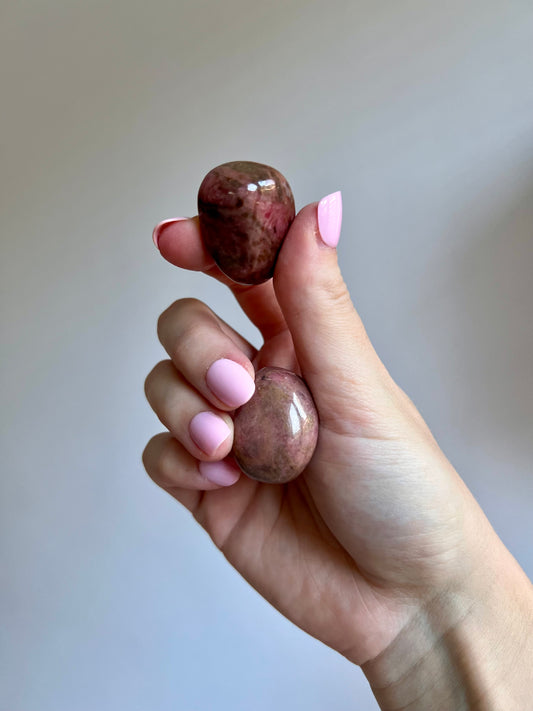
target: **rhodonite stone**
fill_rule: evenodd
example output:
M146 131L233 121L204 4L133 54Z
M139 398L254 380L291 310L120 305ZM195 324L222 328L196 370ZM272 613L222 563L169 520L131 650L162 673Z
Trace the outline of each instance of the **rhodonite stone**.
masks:
M285 483L295 478L305 469L315 450L318 436L318 414L310 392L302 379L288 370L274 367L264 367L256 373L256 390L252 398L237 411L234 422L234 437L233 454L241 470L253 479L270 483Z
M206 247L222 271L234 281L245 284L259 284L272 277L275 263L282 242L295 215L294 200L290 186L282 174L273 168L263 164L245 161L224 163L210 171L203 180L198 193L198 208L201 234Z

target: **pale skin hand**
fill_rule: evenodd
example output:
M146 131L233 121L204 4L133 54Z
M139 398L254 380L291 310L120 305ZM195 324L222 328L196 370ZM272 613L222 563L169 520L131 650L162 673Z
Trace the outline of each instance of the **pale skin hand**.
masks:
M161 316L157 332L170 358L157 365L146 380L146 394L155 412L170 432L153 437L142 456L149 475L190 511L237 570L289 620L364 668L383 708L417 707L415 701L422 694L415 678L407 690L402 680L433 644L418 621L440 618L429 626L438 640L469 618L481 598L497 609L501 600L490 592L493 575L507 576L511 590L523 602L517 631L531 624L531 593L527 580L499 540L472 496L439 448L416 408L391 378L373 350L337 267L336 250L322 244L317 227L316 205L309 205L298 214L280 253L273 281L252 288L232 284L217 268L201 243L197 218L167 226L159 245L164 258L182 268L202 271L228 285L248 317L261 331L265 343L258 352L200 301L186 299L175 303ZM210 458L192 442L187 425L195 414L206 409L221 414L231 429L231 410L212 394L204 381L208 367L219 358L229 358L244 366L250 374L266 364L286 367L302 374L312 392L320 417L319 444L308 468L299 478L286 485L259 484L242 475L231 487L214 485L199 474L198 462L225 458L231 450L231 435ZM401 650L402 641L425 637L411 662ZM472 698L485 697L485 685ZM426 697L419 708L431 709ZM487 551L491 551L494 562L487 564ZM449 708L436 700L435 708Z

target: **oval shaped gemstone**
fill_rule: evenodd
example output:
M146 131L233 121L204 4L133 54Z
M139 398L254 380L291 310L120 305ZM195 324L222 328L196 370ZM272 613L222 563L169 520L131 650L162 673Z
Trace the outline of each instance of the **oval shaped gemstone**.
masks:
M285 369L266 366L258 371L255 378L256 389L252 398L237 411L234 422L234 437L233 454L243 472L253 479L269 483L285 483L297 477L306 467L314 453L318 436L318 415L312 396L304 382L299 376Z
M277 256L283 240L295 215L294 200L290 186L282 174L270 166L248 161L237 161L222 164L210 171L203 180L198 193L198 208L201 233L205 246L223 272L234 281L244 284L259 284L272 277Z

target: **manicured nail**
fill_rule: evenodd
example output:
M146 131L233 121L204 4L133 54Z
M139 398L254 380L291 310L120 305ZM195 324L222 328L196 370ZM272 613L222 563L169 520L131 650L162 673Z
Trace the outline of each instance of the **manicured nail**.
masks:
M205 411L199 413L192 418L189 425L190 436L199 448L204 451L207 455L212 456L223 442L227 439L231 432L225 421L220 417L209 411Z
M338 191L323 198L318 205L318 224L320 235L324 243L329 246L335 248L338 243L340 235L342 219L342 199L341 192Z
M223 486L228 486L234 484L240 477L240 471L222 459L221 461L211 462L199 462L199 470L202 476L211 482Z
M229 359L222 358L214 362L209 368L206 375L206 382L211 391L222 401L232 408L236 408L244 404L251 398L255 391L255 384L253 379L243 367L236 362Z
M152 236L155 245L159 250L159 240L162 233L167 226L174 223L188 219L189 218L183 217L177 217L162 221L154 228Z

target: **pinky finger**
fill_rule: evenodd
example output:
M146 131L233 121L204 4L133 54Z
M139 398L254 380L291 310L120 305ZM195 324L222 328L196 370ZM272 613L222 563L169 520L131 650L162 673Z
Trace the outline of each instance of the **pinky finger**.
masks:
M229 486L237 482L240 477L240 471L235 463L229 458L214 462L200 462L191 455L169 432L156 435L148 443L142 455L143 463L149 476L156 484L170 493L189 509L193 510L197 504L203 491L209 491Z

